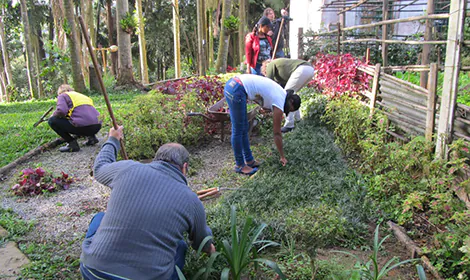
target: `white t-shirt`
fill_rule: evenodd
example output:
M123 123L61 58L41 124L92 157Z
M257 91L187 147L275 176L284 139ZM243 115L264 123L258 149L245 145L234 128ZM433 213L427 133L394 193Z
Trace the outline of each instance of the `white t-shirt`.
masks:
M247 93L248 100L253 100L264 108L266 109L273 110L273 107L277 107L282 111L284 111L284 107L286 95L286 91L278 84L272 80L268 78L262 76L251 74L243 74L238 76L242 83Z

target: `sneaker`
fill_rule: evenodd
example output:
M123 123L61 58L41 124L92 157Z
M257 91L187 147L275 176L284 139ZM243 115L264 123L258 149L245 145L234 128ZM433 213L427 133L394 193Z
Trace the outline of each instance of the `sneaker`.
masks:
M291 131L295 128L293 127L282 127L281 130L282 133L286 133Z
M92 146L98 143L99 143L99 142L98 138L94 135L92 136L88 136L88 140L86 142L82 143L87 146Z
M60 148L59 149L60 152L77 152L81 149L80 148L76 140L73 140L65 146Z

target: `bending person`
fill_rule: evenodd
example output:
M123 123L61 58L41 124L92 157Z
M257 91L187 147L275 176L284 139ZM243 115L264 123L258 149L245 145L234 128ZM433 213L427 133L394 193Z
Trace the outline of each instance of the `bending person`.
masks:
M73 134L79 136L87 136L88 140L84 144L89 146L97 144L99 141L96 136L101 128L101 123L98 118L100 114L94 107L92 99L84 95L74 91L72 87L66 84L62 84L58 90L58 97L56 110L48 121L49 126L60 136L67 142L66 146L59 148L59 151L64 152L78 152L80 149L76 139L69 134Z
M274 141L279 152L281 165L285 166L287 162L283 149L281 125L283 114L298 110L301 102L300 97L291 91L286 92L283 88L273 81L267 78L256 75L243 74L230 79L225 85L224 92L230 111L230 117L232 125L232 130L231 141L236 163L235 172L247 175L253 174L258 170L259 164L254 158L251 151L248 134L249 125L247 114L247 100L253 100L265 109L273 111L273 123Z
M283 87L286 90L292 90L297 92L310 81L311 81L314 76L314 69L311 63L303 60L295 59L280 58L271 61L269 60L264 62L261 71L264 76L273 80ZM297 111L288 114L285 125L281 130L283 132L288 132L294 129L294 122L300 120L300 110L295 110Z
M109 200L106 213L99 212L92 219L82 247L80 270L84 279L179 279L174 265L182 271L185 261L186 243L183 238L186 231L193 247L196 251L204 239L212 234L206 223L205 209L197 196L187 185L186 175L188 170L189 153L182 145L175 143L165 144L159 148L153 161L147 164L128 160L115 162L120 146L119 141L122 137L122 127L110 129L108 141L104 144L95 161L94 166L95 179L100 183L109 186L112 190ZM210 239L203 249L208 255L216 251Z
M263 61L271 58L271 53L273 49L272 39L267 35L272 28L272 24L269 18L263 16L258 22L255 26L252 32L247 35L245 39L245 45L246 59L247 69L246 74L252 74L261 75L260 69Z

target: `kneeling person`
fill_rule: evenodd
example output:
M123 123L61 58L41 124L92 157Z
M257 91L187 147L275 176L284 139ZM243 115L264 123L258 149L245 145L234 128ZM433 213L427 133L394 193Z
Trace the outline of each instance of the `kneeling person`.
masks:
M175 264L182 270L184 265L187 246L182 235L187 232L193 248L197 250L204 239L212 234L206 223L205 210L197 195L188 187L186 177L189 159L189 153L182 145L175 143L166 144L160 147L151 163L145 164L131 160L115 161L120 147L119 141L122 137L122 126L117 129L110 128L108 141L104 144L94 163L94 174L96 180L112 189L106 213L101 212L95 215L91 222L82 247L80 270L84 279L179 279L175 270ZM209 254L215 252L215 248L210 239L202 250Z
M52 117L49 118L48 123L53 130L67 142L66 146L59 148L60 152L76 152L80 150L80 148L75 138L70 135L72 134L79 136L87 136L88 139L85 145L94 145L100 141L95 137L101 128L101 124L98 118L100 114L94 107L92 99L84 95L74 91L72 87L66 84L59 86L58 93L57 107Z

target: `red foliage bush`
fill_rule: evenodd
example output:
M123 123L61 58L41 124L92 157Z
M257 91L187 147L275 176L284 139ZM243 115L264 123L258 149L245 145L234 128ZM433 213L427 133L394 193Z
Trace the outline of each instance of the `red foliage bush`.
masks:
M310 87L316 87L324 94L328 95L334 98L344 95L355 96L359 94L364 90L369 89L369 78L367 74L357 69L360 66L365 65L365 63L350 54L336 55L319 53L316 57L315 68L315 78L307 85Z
M60 176L54 177L53 175L41 168L31 169L33 168L28 168L21 171L16 184L12 188L13 194L20 196L29 196L38 195L42 194L46 192L55 192L60 188L64 189L68 189L70 185L74 182L74 179L66 173L62 172Z

